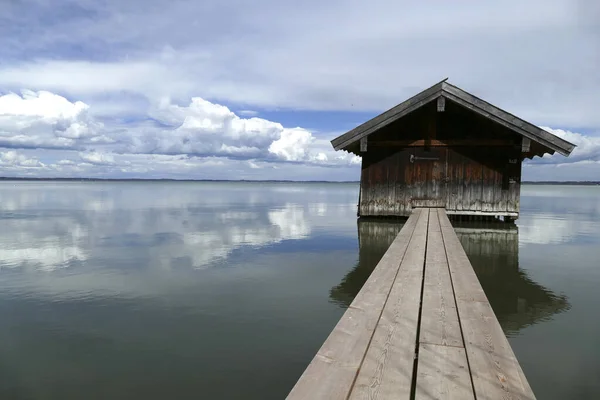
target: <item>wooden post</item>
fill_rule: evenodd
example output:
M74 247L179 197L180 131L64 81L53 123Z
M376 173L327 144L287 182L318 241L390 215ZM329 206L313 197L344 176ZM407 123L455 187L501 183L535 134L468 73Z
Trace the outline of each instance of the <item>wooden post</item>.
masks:
M444 112L445 110L445 97L441 96L440 95L437 99L437 111L440 112Z
M526 153L530 151L530 146L531 142L529 138L523 137L522 140L521 152Z
M362 153L367 152L367 138L366 136L360 139L360 150Z
M361 199L362 195L362 187L363 183L362 178L362 170L361 173L361 181L359 187L359 194L357 208L357 217L360 217Z

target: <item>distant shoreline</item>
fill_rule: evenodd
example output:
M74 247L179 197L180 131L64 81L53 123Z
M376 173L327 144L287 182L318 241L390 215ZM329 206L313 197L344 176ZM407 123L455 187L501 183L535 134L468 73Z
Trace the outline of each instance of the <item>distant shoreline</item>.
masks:
M241 183L342 183L359 183L359 181L305 181L283 180L230 180L208 179L186 179L138 178L133 179L129 178L34 178L12 177L0 177L0 181L78 181L101 182L195 182L232 183L238 182Z
M595 186L600 185L600 182L596 181L523 181L522 184L525 185L576 185Z
M236 183L234 182L247 183L323 183L336 184L361 183L358 181L326 181L308 180L304 181L284 180L229 180L207 179L162 179L140 178L135 179L101 178L35 178L13 177L0 177L0 181L57 181L102 182L211 182L215 183L222 182ZM600 181L523 181L522 185L575 185L596 186L600 185Z

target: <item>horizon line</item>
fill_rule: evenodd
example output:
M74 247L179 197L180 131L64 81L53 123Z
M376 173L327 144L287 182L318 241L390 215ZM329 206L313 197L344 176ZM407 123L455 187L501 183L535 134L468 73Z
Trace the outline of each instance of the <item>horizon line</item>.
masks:
M49 178L35 177L0 177L0 181L160 181L183 182L251 182L290 183L360 183L359 180L338 181L330 180L288 180L256 179L199 179L187 178L183 179L171 178L108 178L86 177L53 177ZM600 185L600 181L572 180L574 181L521 181L521 184L577 184Z

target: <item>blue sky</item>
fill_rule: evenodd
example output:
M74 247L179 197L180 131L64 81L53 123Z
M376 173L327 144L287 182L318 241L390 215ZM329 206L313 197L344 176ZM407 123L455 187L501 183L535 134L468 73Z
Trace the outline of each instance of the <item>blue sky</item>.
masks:
M173 1L145 0L12 0L0 2L0 176L62 176L160 178L358 180L360 169L360 158L331 149L330 140L443 78L578 145L569 158L558 155L535 159L524 166L524 180L600 180L600 114L597 110L600 86L600 4L594 0L566 0L428 2L343 0L291 2L270 0Z

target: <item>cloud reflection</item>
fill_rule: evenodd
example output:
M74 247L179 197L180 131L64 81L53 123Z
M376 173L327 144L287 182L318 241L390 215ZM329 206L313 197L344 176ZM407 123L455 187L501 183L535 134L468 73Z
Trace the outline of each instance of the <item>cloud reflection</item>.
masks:
M49 182L34 184L29 183L16 185L3 183L2 227L0 234L0 268L27 267L47 272L77 264L97 268L121 268L126 264L130 267L167 269L183 266L196 269L207 268L226 261L238 248L258 248L290 240L308 239L315 228L333 230L352 235L355 215L354 187L349 190L313 191L306 185L280 187L242 184L115 183L111 184Z
M600 237L600 225L594 222L600 220L600 189L596 186L554 186L548 185L532 186L524 185L521 196L521 215L518 221L521 245L534 244L554 244L580 242L597 242Z
M572 242L587 238L596 238L600 237L600 228L597 223L580 218L576 215L561 215L550 213L535 213L537 214L526 215L519 221L520 231L520 242L522 245L529 244L556 244Z

